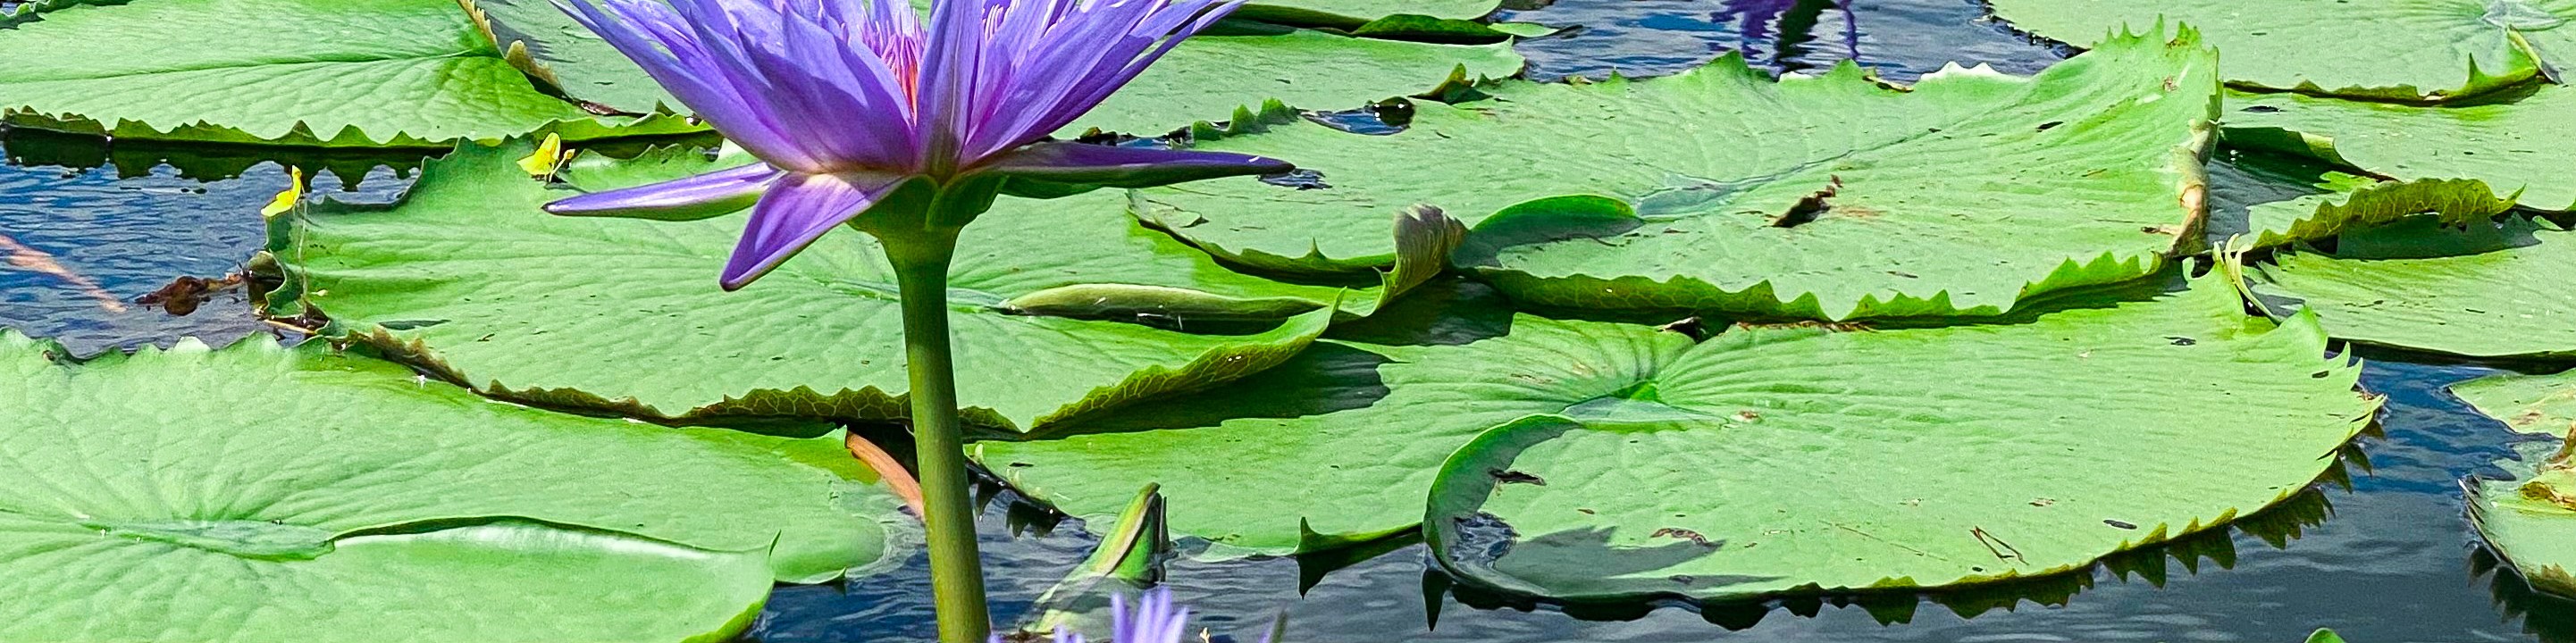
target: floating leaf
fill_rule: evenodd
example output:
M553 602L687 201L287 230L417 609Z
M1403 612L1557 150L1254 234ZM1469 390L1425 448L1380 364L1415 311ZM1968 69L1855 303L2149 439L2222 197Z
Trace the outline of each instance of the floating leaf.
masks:
M2485 377L2453 385L2451 391L2482 413L2499 421L2519 432L2544 434L2559 438L2576 432L2576 371L2553 375L2499 375Z
M1486 298L1426 295L1383 313L1390 325L1429 310L1443 324L1411 338L1346 327L1289 363L1216 390L1130 408L1070 424L1043 440L977 443L979 461L1031 495L1087 520L1113 516L1136 484L1161 482L1173 531L1209 540L1216 555L1302 553L1354 544L1413 529L1442 462L1489 429L1537 414L1687 418L1752 426L1748 432L1795 426L1838 408L1857 417L1848 428L1913 427L1926 418L1966 417L1956 431L2067 429L2142 433L2078 450L2094 463L2050 471L2101 473L2100 450L2185 440L2255 440L2296 466L2256 467L2253 460L2176 459L2176 467L2221 467L2280 480L2220 495L2228 476L2195 477L2172 488L2202 491L2208 514L2110 514L2148 527L2127 537L2144 543L2160 521L2200 517L2205 528L2231 507L2250 511L2306 481L2370 407L2350 393L2352 371L2322 358L2323 336L2304 320L2281 332L2219 314L2209 294L2100 311L2060 312L2031 325L1840 333L1814 328L1734 329L1697 348L1686 335L1641 326L1556 320L1509 313ZM1620 494L1678 498L1710 495L1700 478L1677 477L1619 488ZM2005 461L2021 451L1982 453L1952 441L1958 465ZM2101 480L2200 473L2141 465ZM1514 484L1580 485L1586 476L1520 478ZM1743 386L1768 398L1720 398L1711 387ZM1838 453L1866 445L1815 439L1800 444ZM2132 508L2128 500L2085 497L2077 507ZM1782 493L1834 488L1825 483L1783 486L1775 481L1760 486ZM2171 380L2172 386L2139 389L2140 378ZM2055 494L2062 487L2035 483L2020 491ZM2049 423L2070 412L2087 422ZM2050 438L2027 443L2065 446L2068 439ZM1765 493L1729 485L1727 494ZM1919 466L1887 469L1933 475ZM1730 474L1693 468L1693 476Z
M2312 316L2295 316L2279 326L2246 317L2237 293L2213 277L2153 301L2048 313L2026 323L1852 332L1814 327L1735 328L1663 361L1628 392L1495 428L1450 457L1432 491L1425 535L1437 559L1464 581L1512 592L1570 600L1620 600L1672 595L1714 601L1801 592L1952 586L2080 569L2105 555L2221 526L2299 493L2335 461L2334 453L2372 417L2377 404L2352 391L2360 369L2326 354L2326 337Z
M486 400L395 365L310 344L292 350L255 338L216 352L195 341L77 364L57 363L60 348L0 331L0 432L12 455L0 470L0 570L14 580L0 595L12 605L39 606L0 623L0 637L12 641L367 641L395 632L417 641L723 641L755 617L774 579L813 583L885 560L893 502L867 483L832 435L801 439L707 429L678 429L546 412Z
M23 62L0 68L0 110L13 125L109 135L116 138L330 146L427 147L458 139L493 139L543 130L560 131L568 140L692 130L677 119L598 118L567 102L541 92L475 29L453 0L156 0L129 4L82 4L44 11L0 37L0 58Z
M2521 206L2554 211L2576 210L2576 132L2566 125L2576 122L2576 88L2536 84L2471 100L2428 107L2283 94L2230 94L2225 136L2230 145L2279 149L2314 156L2379 175L2406 180L2435 179L2478 179L2506 192L2519 190Z
M2318 161L2267 154L2236 154L2227 159L2210 163L2210 234L2215 242L2236 235L2248 235L2249 248L2267 248L2330 238L2349 228L2364 228L2393 222L2417 214L2432 213L2453 224L2487 221L2515 206L2511 199L2499 197L2482 181L2454 179L2424 179L2412 181L2389 181L2338 171Z
M1493 99L1456 105L1419 102L1409 130L1390 136L1362 136L1302 122L1200 143L1201 147L1291 159L1310 180L1223 179L1144 191L1140 218L1230 260L1274 270L1326 273L1382 267L1393 253L1373 223L1405 204L1428 202L1478 229L1459 262L1482 269L1518 300L1598 308L1689 308L1804 317L1991 314L2035 292L2133 279L2153 272L2177 244L2196 244L2203 192L2200 155L2208 142L2217 93L2215 55L2187 34L2169 44L2156 35L2128 38L2025 79L1978 69L1937 73L1907 92L1881 86L1850 64L1824 76L1771 80L1732 57L1676 77L1579 85L1512 82L1484 89Z
M2576 2L2565 0L2375 0L2324 4L2305 0L1991 0L1994 14L2021 30L2078 45L2089 45L2124 27L2139 29L2172 21L2204 29L2209 44L2225 51L2231 63L2226 70L2229 82L2257 87L2411 101L2464 97L2532 79L2541 73L2544 60L2561 67L2576 61L2576 31L2554 28L2576 16Z
M2576 599L2576 574L2571 574L2570 567L2576 567L2576 463L2571 463L2569 450L2563 447L2558 453L2539 464L2527 478L2510 481L2474 480L2468 483L2472 497L2468 500L2470 520L2497 556L2513 567L2536 590ZM2519 463L2499 463L2516 467Z
M510 162L527 151L523 143L509 150L468 146L432 165L401 203L389 206L319 206L301 232L304 248L287 253L284 233L271 240L301 292L304 302L333 318L333 333L368 341L492 395L555 406L600 409L653 419L696 422L728 417L794 416L860 420L902 417L906 382L896 286L874 240L853 231L828 235L764 280L735 294L716 288L716 278L742 224L732 217L686 222L548 216L538 207L572 193L531 181ZM950 279L956 358L964 411L971 422L1024 430L1084 411L1210 385L1267 368L1299 350L1328 324L1339 288L1283 284L1226 271L1206 256L1127 219L1121 194L1107 191L1048 201L1005 199L964 235ZM687 150L667 149L632 163L585 155L565 171L578 186L613 189L729 166ZM1366 295L1353 295L1352 314L1374 309Z
M1357 109L1378 101L1433 92L1445 87L1518 74L1525 61L1508 44L1448 45L1353 37L1300 29L1279 36L1203 36L1190 39L1095 109L1058 134L1073 135L1092 129L1148 136L1162 135L1201 121L1220 120L1273 99L1301 108L1325 110Z
M2339 339L2480 357L2540 357L2576 355L2576 301L2576 289L2567 286L2576 276L2576 234L2517 217L2499 223L2479 222L2464 228L2446 227L2432 217L2420 217L2394 225L2343 234L2333 252L2294 252L2276 256L2276 265L2260 266L2260 293L2298 299L2322 316L2329 330Z

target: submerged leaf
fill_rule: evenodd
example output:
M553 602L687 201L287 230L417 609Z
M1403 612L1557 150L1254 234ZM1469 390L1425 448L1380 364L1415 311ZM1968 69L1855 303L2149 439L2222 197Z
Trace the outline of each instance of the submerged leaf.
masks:
M1205 148L1290 159L1316 179L1304 184L1242 177L1141 191L1140 218L1230 260L1275 270L1326 273L1369 269L1390 262L1392 249L1370 228L1395 208L1419 202L1438 206L1476 229L1458 263L1480 269L1517 300L1595 308L1684 308L1810 318L1993 314L2039 292L2132 279L2154 272L2169 250L2196 244L2204 194L2199 156L2208 143L2216 94L2213 53L2185 36L2171 43L2147 35L2083 56L2029 78L1959 68L1929 77L1910 91L1889 90L1847 65L1825 76L1770 80L1731 58L1677 77L1580 85L1509 83L1485 89L1493 98L1456 106L1419 102L1409 130L1389 136L1361 136L1301 122L1200 143Z
M798 439L707 429L679 429L546 412L486 400L393 364L335 351L318 342L290 350L257 338L214 351L195 341L77 364L55 363L56 347L0 331L0 428L12 454L0 474L0 570L13 580L0 594L11 605L41 606L0 623L0 637L13 641L372 641L392 632L419 641L720 640L750 624L774 579L812 583L903 556L886 551L895 505L840 450L838 435ZM182 579L185 592L153 589Z
M23 62L0 68L0 109L11 124L108 135L117 138L329 146L430 147L461 139L493 139L549 129L574 140L694 130L678 119L601 117L539 90L478 32L454 0L156 0L129 4L85 4L44 11L0 37L0 58Z
M742 223L734 216L686 222L547 216L538 206L571 193L532 182L509 163L526 150L468 146L431 165L401 203L391 206L320 206L299 233L307 246L298 253L279 252L306 303L333 319L332 333L374 343L493 395L556 406L609 410L646 418L699 422L731 417L808 417L874 421L904 417L906 382L896 285L875 241L854 231L827 235L765 279L734 294L717 289L717 275ZM1047 201L1003 199L962 239L949 283L962 406L969 421L1006 429L1028 429L1076 414L1167 393L1204 387L1266 368L1297 352L1337 314L1365 314L1377 306L1366 290L1335 310L1341 288L1279 283L1232 272L1169 237L1139 228L1124 213L1122 193L1104 191ZM565 171L577 186L614 189L738 165L668 148L632 162L585 155ZM1015 309L1010 302L1028 296L1049 304Z

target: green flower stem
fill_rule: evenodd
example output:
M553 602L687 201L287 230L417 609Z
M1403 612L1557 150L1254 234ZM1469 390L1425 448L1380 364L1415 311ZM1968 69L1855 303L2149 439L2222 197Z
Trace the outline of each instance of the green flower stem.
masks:
M947 276L955 245L955 229L921 235L879 235L897 275L902 304L914 439L925 510L925 522L940 640L946 643L985 643L990 627L977 542L974 507L968 493L969 479L962 443L948 327Z

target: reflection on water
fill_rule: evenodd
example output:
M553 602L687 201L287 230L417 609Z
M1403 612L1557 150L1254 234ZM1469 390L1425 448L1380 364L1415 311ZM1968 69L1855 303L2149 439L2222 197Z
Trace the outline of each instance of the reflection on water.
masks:
M193 307L147 306L138 301L184 277L218 280L235 273L265 239L258 208L288 184L287 171L273 157L321 172L313 178L314 190L356 200L390 200L405 184L385 162L407 158L342 154L326 157L260 148L157 148L146 145L108 146L103 139L18 130L0 140L10 162L0 169L0 326L60 340L79 355L149 344L164 345L188 335L219 346L267 328L252 318L244 288L221 288ZM366 177L357 186L346 185L343 175Z
M1282 605L1292 610L1289 641L1331 643L1402 640L1543 643L1562 641L2298 641L2313 627L2331 626L2358 642L2576 641L2576 603L2537 595L2480 548L2463 517L2458 478L2503 475L2493 461L2514 457L2513 442L2541 439L2512 433L2443 393L2443 385L2493 371L2480 366L2412 364L2423 356L2372 355L2363 384L2391 398L2380 434L2366 437L2344 480L2241 528L2118 558L2091 572L1934 595L1887 594L1701 607L1673 604L1568 607L1524 605L1448 585L1417 544L1393 540L1374 549L1305 558L1174 564L1169 583L1219 632L1256 630ZM316 174L316 192L339 190L344 176L366 176L350 199L388 201L407 183L391 169L418 160L252 148L161 148L16 132L1 140L10 161L0 175L0 325L65 339L83 353L197 335L218 343L261 331L238 296L220 294L187 317L132 304L181 276L222 277L262 244L257 208L287 183L280 159ZM1950 60L1988 61L2009 72L2030 73L2061 56L1985 21L1975 0L1561 0L1505 14L1514 20L1594 26L1523 44L1538 76L1672 73L1734 50L1769 70L1812 70L1854 56L1890 79L1909 80ZM761 642L928 641L934 632L925 567L917 553L902 570L849 585L782 588L754 634ZM1044 517L1002 499L986 514L986 540L997 617L1007 623L1081 559L1093 542L1074 521L1043 530ZM61 270L12 267L9 256L40 256ZM1441 335L1443 343L1480 335L1480 327ZM1366 335L1365 324L1337 332Z
M1730 52L1741 52L1752 65L1775 72L1818 71L1852 59L1890 80L1908 83L1953 61L1990 63L2003 72L2031 74L2072 52L2035 42L1987 19L1985 6L1976 0L1561 0L1539 9L1501 12L1503 19L1549 25L1584 25L1574 31L1523 42L1519 48L1530 60L1531 78L1604 77L1614 72L1630 76L1666 75L1698 66Z

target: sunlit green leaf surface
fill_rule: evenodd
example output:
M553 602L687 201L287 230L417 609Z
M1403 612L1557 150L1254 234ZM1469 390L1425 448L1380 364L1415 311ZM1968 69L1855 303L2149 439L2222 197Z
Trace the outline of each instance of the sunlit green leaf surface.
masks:
M1597 308L1686 308L1813 318L1996 313L2038 292L2138 278L2154 271L2172 248L2195 245L2204 194L2199 156L2209 141L2217 95L2214 54L2191 39L2142 35L2023 79L1979 69L1938 73L1906 92L1880 86L1849 65L1824 76L1773 81L1731 58L1677 77L1578 85L1513 82L1488 88L1493 98L1451 106L1419 101L1408 131L1371 137L1300 122L1200 143L1202 147L1288 159L1313 174L1301 182L1224 179L1143 191L1140 218L1230 260L1276 270L1329 273L1366 270L1389 262L1394 250L1373 229L1389 212L1417 202L1436 205L1477 228L1459 262L1482 271L1518 300Z
M549 216L539 205L574 193L532 181L511 162L526 150L468 147L428 167L418 185L395 207L327 206L272 238L271 252L288 266L306 301L334 320L333 332L369 341L493 395L557 405L692 422L731 417L895 418L904 415L905 375L898 304L892 275L873 239L852 230L830 234L767 277L736 293L720 291L715 279L743 224L739 216L679 222ZM1291 356L1326 326L1339 288L1276 283L1228 271L1200 253L1126 219L1122 193L1103 191L1050 201L1006 199L968 228L949 279L961 403L969 420L999 428L1029 428L1087 410L1210 385L1260 370ZM726 167L698 153L667 149L637 163L591 157L567 171L579 185L607 189ZM1355 292L1351 313L1367 312L1376 293Z
M2027 323L1853 332L1816 328L1737 328L1675 355L1629 392L1494 429L1450 457L1431 493L1426 536L1439 560L1466 581L1528 595L1590 600L1676 596L1730 600L1786 592L1959 585L2067 571L2119 551L2219 526L2296 494L2334 462L2336 450L2366 424L2378 404L2352 390L2360 369L2325 355L2326 338L2310 315L2280 325L2246 317L2235 291L2212 278L2154 301L2050 313Z
M10 456L0 466L0 599L27 609L0 624L0 638L16 641L378 641L390 635L421 641L716 641L749 624L774 579L814 583L887 558L888 529L901 524L894 504L843 451L837 432L800 440L710 429L680 429L547 412L491 401L395 365L315 343L290 350L257 338L217 351L193 342L75 365L58 363L54 346L0 332L0 441Z
M338 146L443 146L454 139L492 139L552 129L571 139L689 130L676 119L597 118L574 104L548 95L512 66L452 0L155 0L125 4L84 4L46 11L0 36L0 57L18 62L0 67L0 107L12 124L110 135L119 138Z
M2408 100L2464 97L2537 77L2543 61L2562 67L2576 61L2576 29L2559 28L2576 17L2576 0L1991 0L1994 14L2017 28L2080 46L2090 46L2122 28L2148 29L2162 22L2177 22L2205 30L2209 43L2227 53L2227 80L2259 87Z
M2480 357L2576 356L2576 290L2568 285L2576 276L2576 233L2518 217L2499 223L2479 222L2464 228L2442 226L2427 217L2342 236L2333 252L2286 252L2258 270L2267 283L2257 287L2264 293L2303 301L2322 316L2329 331L2339 339Z
M2481 179L2503 194L2518 192L2522 206L2553 211L2576 209L2576 127L2576 87L2534 84L2467 101L2427 107L2282 94L2229 93L2225 136L2231 145L2275 148L2314 156L2368 172L2404 180L2449 179Z

